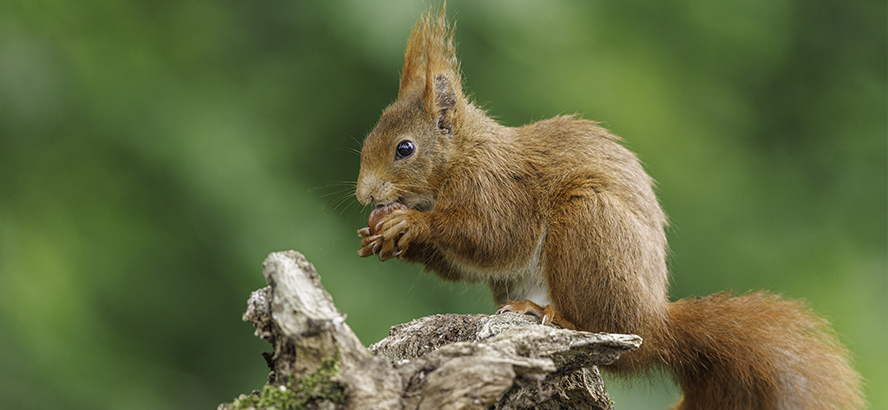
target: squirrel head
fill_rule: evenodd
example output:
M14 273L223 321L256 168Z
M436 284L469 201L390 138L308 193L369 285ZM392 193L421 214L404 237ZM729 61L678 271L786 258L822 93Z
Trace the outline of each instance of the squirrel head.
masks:
M376 127L365 139L361 153L361 165L357 183L356 197L363 204L387 204L399 201L413 209L430 210L434 207L437 188L450 161L454 137L460 133L461 120L467 104L461 89L459 66L453 43L453 32L446 22L443 8L436 17L430 12L415 24L407 44L397 100L385 109Z

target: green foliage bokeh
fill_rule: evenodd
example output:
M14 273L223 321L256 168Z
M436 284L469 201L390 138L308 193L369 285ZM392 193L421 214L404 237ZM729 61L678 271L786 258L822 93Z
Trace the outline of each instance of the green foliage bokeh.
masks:
M388 327L427 314L489 312L494 308L482 286L445 284L415 266L357 258L357 230L368 214L353 198L360 143L386 105L396 97L403 49L411 25L430 4L417 0L365 1L77 1L12 0L0 3L0 402L4 408L175 409L209 408L262 386L267 370L259 353L268 348L240 318L250 291L264 286L260 263L269 252L296 248L311 260L351 326L368 345L386 335ZM888 297L888 130L886 126L886 5L884 1L754 0L740 2L644 1L449 1L448 12L457 22L456 37L468 94L501 122L514 126L569 112L603 122L638 153L657 182L661 200L669 216L673 298L731 290L768 289L809 301L815 310L831 319L865 378L872 408L888 408ZM643 386L620 395L635 408L661 408L676 392L649 392Z

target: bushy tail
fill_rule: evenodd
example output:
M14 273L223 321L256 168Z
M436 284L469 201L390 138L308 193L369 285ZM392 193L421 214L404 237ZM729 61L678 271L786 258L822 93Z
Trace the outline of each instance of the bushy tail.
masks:
M680 300L669 305L669 324L666 338L657 341L659 360L673 371L683 391L684 398L677 406L678 410L705 409L743 410L758 409L859 409L864 407L860 386L860 377L850 366L847 350L839 343L827 321L813 314L803 302L784 299L776 295L765 293L750 293L735 297L728 294L717 294L699 299Z

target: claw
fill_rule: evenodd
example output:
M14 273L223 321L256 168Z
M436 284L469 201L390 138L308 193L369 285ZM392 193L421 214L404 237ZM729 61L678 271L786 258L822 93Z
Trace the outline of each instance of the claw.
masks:
M566 329L579 330L580 328L561 315L553 305L548 305L544 308L528 300L522 301L511 301L499 308L496 313L499 314L509 312L531 315L539 318L542 325L554 324Z
M384 261L397 256L401 254L401 250L391 241L380 241L381 250L379 250L380 260Z
M540 319L542 325L547 325L552 322L552 316L548 313L544 313Z
M408 257L409 248L415 235L411 230L412 225L411 212L416 212L405 209L395 209L389 213L369 219L368 223L373 225L359 230L358 234L365 238L360 242L364 250L359 251L359 255L377 254L381 262L393 258L399 258L403 259Z
M500 314L508 312L513 312L513 307L509 304L503 304L498 310L497 308L496 314Z
M367 247L371 245L372 243L377 242L379 241L380 237L379 235L375 235L373 236L367 237L362 240L360 244L363 247Z
M511 301L505 304L498 309L497 313L511 312L521 314L526 314L541 318L544 316L544 308L528 300L522 301Z

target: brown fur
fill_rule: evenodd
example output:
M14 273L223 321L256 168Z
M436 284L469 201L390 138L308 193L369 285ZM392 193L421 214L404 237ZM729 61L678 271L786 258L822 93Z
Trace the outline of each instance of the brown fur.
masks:
M502 127L469 102L463 94L452 37L442 12L435 17L430 13L415 25L407 46L398 99L384 111L379 123L364 142L356 195L363 204L403 203L410 209L394 211L381 221L378 236L363 230L361 256L378 255L382 261L394 256L421 264L447 280L488 281L497 304L516 299L530 299L560 314L563 320L586 330L637 334L645 338L642 347L607 368L623 375L663 366L674 374L685 395L678 409L861 409L859 377L849 366L846 352L824 322L801 304L763 292L733 297L721 293L701 299L667 303L665 216L652 190L653 182L630 151L620 145L617 138L592 122L565 115L518 128ZM396 157L398 143L407 140L415 142L416 152L405 158Z

